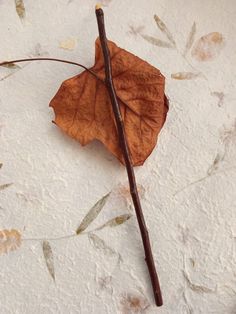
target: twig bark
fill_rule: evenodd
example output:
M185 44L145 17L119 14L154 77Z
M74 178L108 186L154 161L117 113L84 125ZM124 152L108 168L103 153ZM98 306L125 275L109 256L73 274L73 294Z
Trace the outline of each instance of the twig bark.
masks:
M119 140L123 155L129 180L130 190L139 226L143 243L145 254L145 258L149 272L152 284L155 301L157 306L161 306L163 304L161 292L158 278L153 257L152 251L147 228L145 222L138 193L137 188L132 162L126 137L125 132L123 120L121 114L119 105L114 87L112 76L112 70L110 56L106 36L103 10L98 6L96 6L96 14L99 33L100 40L104 58L105 74L105 81L109 94L111 101L116 123L119 139Z

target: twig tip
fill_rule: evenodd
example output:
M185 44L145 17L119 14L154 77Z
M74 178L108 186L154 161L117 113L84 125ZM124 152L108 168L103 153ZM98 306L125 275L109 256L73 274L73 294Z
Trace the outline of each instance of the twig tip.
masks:
M99 3L97 3L95 7L95 10L101 9L101 4Z

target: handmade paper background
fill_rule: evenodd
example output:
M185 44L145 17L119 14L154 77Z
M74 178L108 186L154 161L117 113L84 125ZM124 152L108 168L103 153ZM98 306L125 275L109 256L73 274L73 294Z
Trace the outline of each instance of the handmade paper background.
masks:
M61 132L51 121L54 115L48 104L63 80L81 71L78 67L47 62L42 63L20 64L20 68L0 68L0 230L0 314L63 313L102 313L229 314L236 313L236 171L236 111L235 107L236 53L236 5L234 0L183 1L137 0L127 1L103 0L108 38L115 41L118 45L134 53L159 68L166 77L166 92L170 99L170 108L167 121L160 135L158 145L143 167L136 169L137 179L163 293L164 304L162 308L155 308L138 228L129 195L125 168L98 143L92 143L84 148ZM17 1L17 12L14 1L0 0L0 60L33 56L48 56L72 60L90 66L94 63L94 42L98 33L94 11L95 1L70 0L32 1ZM94 230L114 217L132 217L91 233L72 236L91 207L108 192L111 192L103 209L86 231Z

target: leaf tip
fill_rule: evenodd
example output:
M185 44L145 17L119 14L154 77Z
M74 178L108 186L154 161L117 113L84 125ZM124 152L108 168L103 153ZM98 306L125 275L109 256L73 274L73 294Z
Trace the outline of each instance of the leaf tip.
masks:
M15 0L15 3L16 11L20 19L24 19L25 17L25 8L23 0Z

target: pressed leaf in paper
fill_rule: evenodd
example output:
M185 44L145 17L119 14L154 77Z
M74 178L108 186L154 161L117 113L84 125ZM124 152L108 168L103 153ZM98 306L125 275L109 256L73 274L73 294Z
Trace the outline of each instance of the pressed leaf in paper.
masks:
M200 73L186 72L176 72L178 73L173 73L171 74L171 78L178 80L189 80L194 79L198 77L199 77Z
M135 294L131 293L127 292L129 293L123 293L123 295L121 297L120 303L122 310L122 314L141 313L146 313L146 310L150 305L147 299L141 294Z
M153 45L165 48L173 48L173 45L169 42L164 41L159 39L152 36L141 34L142 38L145 39L145 40Z
M96 229L96 230L100 230L106 227L115 227L124 223L132 217L132 215L128 214L125 214L118 216L111 219L105 223L101 226Z
M91 243L96 249L101 250L104 254L109 256L116 255L118 254L109 246L105 243L105 241L95 234L94 233L90 233L89 235L89 239Z
M2 81L11 76L15 73L21 69L21 67L14 63L8 63L10 64L2 65L0 63L0 67L6 68L12 71L9 72L11 73L9 73L1 78L0 77L0 81Z
M71 50L75 49L75 48L77 42L76 38L69 38L65 40L64 40L59 43L59 47L66 50Z
M222 49L224 45L224 39L222 34L217 32L213 32L203 36L195 43L191 52L192 57L199 61L209 61L215 58L219 54Z
M100 0L100 4L103 6L107 6L113 1L111 0Z
M165 121L168 108L164 95L164 86L165 78L160 71L143 60L125 50L118 47L115 43L108 41L112 65L113 79L123 119L133 165L142 165L146 159L151 153L157 142L157 137ZM122 162L124 162L120 146L114 116L109 95L106 86L86 71L64 82L57 93L51 101L50 106L55 110L55 123L65 132L71 137L77 139L83 146L95 139L101 141L107 148L112 153ZM105 79L103 56L99 38L96 41L96 50L95 65L91 68L101 79Z
M218 106L221 107L223 105L225 94L222 92L212 92L211 95L217 97L218 99Z
M46 264L48 270L50 274L54 281L55 281L55 274L54 267L53 254L51 246L49 242L45 240L42 244L42 248Z
M166 36L175 48L176 44L175 41L172 35L163 21L155 14L154 17L156 23L158 27Z
M129 27L130 31L129 29L128 33L133 35L137 35L141 33L145 27L142 25L135 27L137 26L130 25Z
M207 173L209 176L216 172L218 170L220 163L224 160L225 156L225 152L221 153L217 153L217 154L213 162L213 163L208 170Z
M191 30L188 36L185 48L184 54L185 56L190 49L191 48L195 38L196 30L196 23L194 22L192 26Z
M128 182L127 184L125 184L119 185L116 189L116 193L117 193L123 197L123 198L127 199L131 198L130 189ZM144 196L145 192L145 187L141 184L137 184L137 190L139 194L140 198L142 198Z
M10 229L12 230L3 229L5 230L0 230L0 254L9 253L7 252L13 251L19 248L21 244L21 235L19 231L15 229Z
M15 3L16 11L18 15L21 19L24 19L25 15L25 8L23 0L15 0Z
M96 218L98 216L102 209L105 205L107 201L110 194L109 192L108 194L103 197L92 207L84 218L79 226L76 231L77 234L79 234L85 230Z
M22 68L14 63L10 63L5 65L0 65L0 67L2 67L10 69L20 69Z
M11 186L13 183L6 183L8 184L4 184L0 185L0 191L5 189Z

